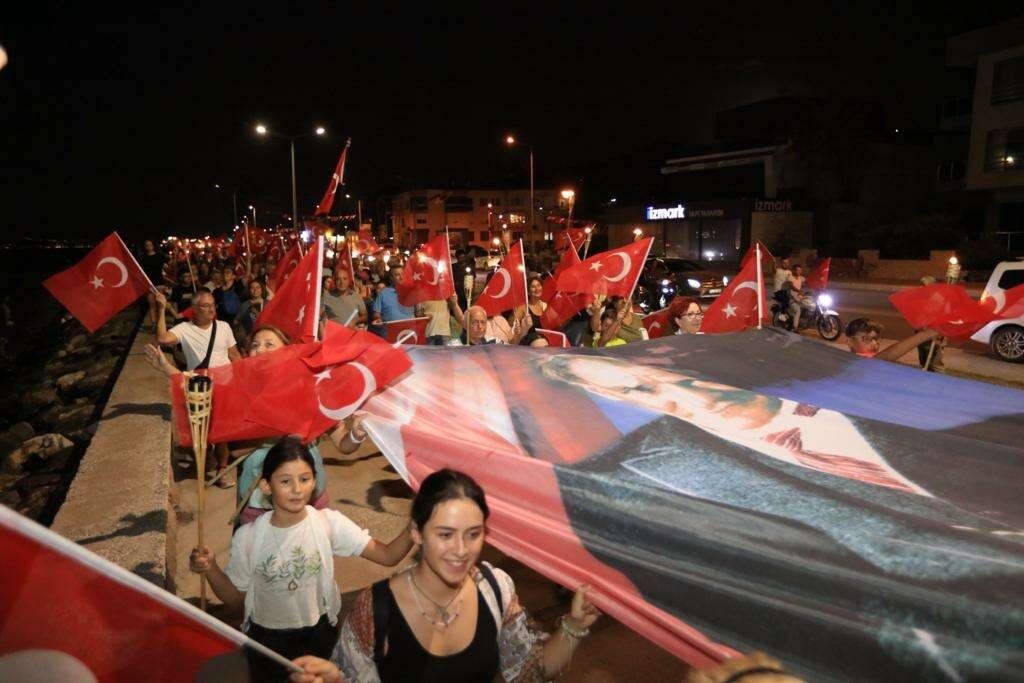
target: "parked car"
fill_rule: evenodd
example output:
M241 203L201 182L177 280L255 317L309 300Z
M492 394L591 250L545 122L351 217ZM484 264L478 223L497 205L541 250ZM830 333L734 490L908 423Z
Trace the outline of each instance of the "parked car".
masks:
M709 299L717 297L728 283L729 278L723 274L712 271L699 262L687 259L666 257L648 257L636 295L637 303L646 310L656 310L664 307L675 295Z
M1003 361L1018 363L1024 362L1024 305L1019 303L1007 309L1005 295L1006 291L1024 283L1024 260L1002 262L995 267L981 296L981 300L993 299L995 303L995 312L1004 314L1015 313L1011 318L994 321L984 326L971 339L989 345L993 353Z

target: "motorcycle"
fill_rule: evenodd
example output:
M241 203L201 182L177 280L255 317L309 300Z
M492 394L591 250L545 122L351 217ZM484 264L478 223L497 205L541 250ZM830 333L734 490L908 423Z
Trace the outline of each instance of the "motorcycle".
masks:
M805 329L816 329L823 339L832 341L838 338L842 330L842 325L838 313L832 309L833 297L825 291L816 296L812 293L810 298L814 301L814 307L809 309L805 307L801 314L798 329L792 330L792 320L788 309L778 297L778 292L770 306L770 313L773 326L798 332Z

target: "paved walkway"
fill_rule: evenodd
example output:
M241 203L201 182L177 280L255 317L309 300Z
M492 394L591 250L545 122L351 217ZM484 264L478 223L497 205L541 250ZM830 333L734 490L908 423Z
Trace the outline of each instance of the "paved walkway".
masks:
M371 532L377 538L388 540L397 535L408 519L413 493L368 440L357 454L342 456L327 439L319 444L328 474L331 505ZM592 629L592 634L580 645L570 669L559 681L581 683L681 681L688 666L605 615ZM197 605L199 593L198 577L188 571L188 555L196 540L196 481L190 453L177 448L174 453L174 475L178 485L176 504L178 521L177 566L176 584L180 596ZM556 618L568 610L568 596L553 583L530 569L487 546L483 557L509 572L515 581L521 601L542 626L551 630ZM235 506L235 489L223 490L215 487L208 490L205 518L205 541L214 551L222 567L227 560L231 527L226 523ZM335 558L335 576L343 596L343 605L350 605L358 591L393 572L360 558ZM211 612L236 627L242 615L226 613L208 588Z

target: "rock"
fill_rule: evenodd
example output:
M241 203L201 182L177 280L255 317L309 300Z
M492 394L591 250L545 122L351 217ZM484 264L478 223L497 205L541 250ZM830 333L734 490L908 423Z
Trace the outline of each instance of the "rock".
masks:
M20 513L32 519L38 519L48 504L57 489L56 485L48 487L37 488L28 492L28 495L22 497L21 502L17 508Z
M7 490L3 491L0 491L0 504L13 508L20 504L21 498L20 494L15 490Z
M5 456L3 460L3 469L8 472L16 472L21 471L26 463L31 459L37 459L44 462L60 457L64 451L70 452L74 447L73 443L61 434L46 434L29 439Z
M41 488L54 487L62 481L63 475L59 473L47 472L42 472L24 477L17 482L16 487L17 491L23 498L27 498L32 492Z
M84 427L91 421L94 410L94 406L90 404L85 404L73 407L58 415L56 426L60 432L66 432L75 431Z
M6 454L26 441L35 436L35 431L29 423L25 422L18 422L13 425L2 434L0 434L0 454Z
M63 394L68 394L76 384L86 377L86 371L79 371L70 373L60 376L56 382L57 389Z
M47 388L40 388L28 392L24 394L21 400L21 410L24 415L29 415L33 414L60 402L60 398L53 389Z
M88 374L85 378L79 381L69 392L69 396L89 396L99 393L106 385L110 377L111 372L98 372Z
M68 354L66 350L60 349L62 350L58 350L56 354L57 358L61 359L65 358Z
M67 344L66 348L70 351L79 348L83 346L87 343L88 339L87 335L83 334L77 334L71 338Z

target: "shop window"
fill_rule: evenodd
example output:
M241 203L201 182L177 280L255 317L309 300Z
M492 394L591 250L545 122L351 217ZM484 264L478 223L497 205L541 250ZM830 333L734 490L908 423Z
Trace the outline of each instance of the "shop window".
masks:
M1024 99L1024 56L998 61L994 66L994 73L991 104L997 104L1018 101Z
M1017 129L988 131L986 145L985 169L989 171L1001 171L1018 170L1024 168L1024 128Z

